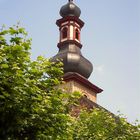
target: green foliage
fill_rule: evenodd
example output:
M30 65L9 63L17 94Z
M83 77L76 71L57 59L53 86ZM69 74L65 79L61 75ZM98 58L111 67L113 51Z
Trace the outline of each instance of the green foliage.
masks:
M72 97L69 97L72 95L62 92L56 87L62 83L62 78L63 72L62 67L62 63L54 63L49 61L49 60L39 56L36 61L31 61L29 50L30 52L31 40L27 38L27 34L24 29L17 26L7 29L0 32L0 139L6 140L9 139L13 140L17 139L62 139L66 139L70 136L69 128L71 124L72 119L68 114L69 109L68 104L69 106Z
M138 125L133 126L135 125L130 124L123 118L121 118L112 114L105 110L101 109L95 109L90 112L85 111L81 112L81 114L76 121L77 121L74 133L74 139L77 140L139 140L140 138L140 126Z
M70 113L70 107L76 104L77 101L80 96L80 94L76 92L72 94L67 93L64 91L62 91L58 88L61 83L62 85L62 79L63 71L61 62L57 63L51 62L43 57L39 56L36 61L31 61L30 56L31 43L31 39L27 39L27 34L25 30L17 25L18 26L11 27L7 30L3 28L0 33L0 139L3 140L140 140L140 125L133 126L123 119L116 118L106 111L95 109L91 111L82 110L80 116L76 118L69 115Z

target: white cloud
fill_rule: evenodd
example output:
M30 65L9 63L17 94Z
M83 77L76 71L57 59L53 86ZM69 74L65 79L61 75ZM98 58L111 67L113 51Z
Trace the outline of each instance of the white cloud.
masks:
M95 72L103 74L104 72L104 65L96 65L95 67L94 65L94 70Z

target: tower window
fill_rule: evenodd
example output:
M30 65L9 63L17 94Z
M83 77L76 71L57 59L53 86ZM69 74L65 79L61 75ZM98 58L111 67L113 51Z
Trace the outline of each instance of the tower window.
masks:
M79 33L78 29L76 29L75 36L76 39L79 40Z
M68 37L67 36L68 29L65 27L64 29L63 27L62 33L62 37L63 39Z

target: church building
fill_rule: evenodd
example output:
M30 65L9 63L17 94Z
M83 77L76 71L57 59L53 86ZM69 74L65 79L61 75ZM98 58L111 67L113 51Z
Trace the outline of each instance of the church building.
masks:
M58 59L62 60L62 61L64 65L64 77L63 77L65 82L62 86L62 88L66 89L69 93L71 93L75 91L80 91L78 92L82 93L83 97L80 101L81 106L85 106L88 108L92 108L100 106L96 103L97 99L97 95L103 91L103 90L88 80L93 70L93 66L92 63L83 56L81 50L83 46L81 43L81 32L83 25L84 27L84 23L80 18L81 11L80 8L72 1L74 0L69 0L68 3L61 7L60 11L60 15L62 17L56 21L56 23L59 28L60 33L59 42L57 46L59 50L57 54L52 58L52 61L57 61Z

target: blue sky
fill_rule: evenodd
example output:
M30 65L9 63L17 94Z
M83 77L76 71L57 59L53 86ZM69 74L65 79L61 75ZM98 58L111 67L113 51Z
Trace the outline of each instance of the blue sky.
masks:
M104 90L98 97L98 103L109 110L115 113L119 110L128 117L128 120L132 122L136 119L140 119L140 1L138 0L75 0L75 2L81 9L82 13L81 18L85 23L81 33L83 46L82 50L82 54L93 63L94 69L92 74L89 80L93 83L100 87ZM48 58L53 56L58 52L57 45L59 38L59 32L58 28L55 24L56 20L60 18L59 11L61 6L65 4L68 0L4 0L0 0L0 27L4 24L8 27L14 25L20 20L21 26L25 27L29 34L32 39L32 59L35 59L38 55L42 55Z

